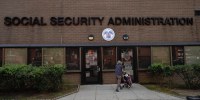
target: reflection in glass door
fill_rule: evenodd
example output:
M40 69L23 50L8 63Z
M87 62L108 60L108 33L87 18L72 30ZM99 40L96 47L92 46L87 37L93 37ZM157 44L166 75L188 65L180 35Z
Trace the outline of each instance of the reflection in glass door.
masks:
M85 79L81 82L84 84L96 84L101 83L101 76L100 78L101 74L100 60L99 55L100 57L98 49L94 48L89 48L84 50L84 55L83 55L84 60L81 61L85 61L83 63L82 74L83 72L82 79Z
M137 80L137 79L136 75L137 77L136 73L137 75L137 71L136 67L137 69L136 64L137 66L136 61L137 63L136 58L137 60L136 52L134 48L127 47L123 47L122 49L122 47L118 49L120 53L119 52L120 60L123 62L124 66L124 70L131 75L134 82L138 81Z
M131 58L133 58L133 54L132 49L128 48L124 49L121 49L121 59L124 64L124 70L132 75L133 75L132 64L133 59Z

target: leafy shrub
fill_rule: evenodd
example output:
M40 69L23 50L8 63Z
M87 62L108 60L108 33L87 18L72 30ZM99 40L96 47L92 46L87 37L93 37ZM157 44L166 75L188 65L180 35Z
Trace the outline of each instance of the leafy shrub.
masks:
M166 82L167 80L168 87L171 88L172 87L173 79L174 71L173 67L169 66L164 66L163 69L163 73L165 80Z
M172 67L171 67L167 65L165 65L161 63L156 63L152 64L150 67L149 65L149 70L152 74L153 76L154 82L157 82L161 85L166 77L168 82L170 85L171 85L173 73L173 71Z
M172 67L165 65L164 65L160 63L154 63L156 64L152 64L149 68L150 73L151 72L153 76L154 82L158 82L161 85L163 82L165 78L166 78L168 82L167 82L170 86L171 87L173 75L175 73L183 80L187 88L194 89L199 89L200 87L200 65L195 64L193 65L177 65Z
M154 82L159 82L157 83L161 84L164 78L163 69L164 65L160 63L155 63L150 66L148 67L150 68L148 68L151 73L153 76Z
M2 91L16 90L31 89L40 91L49 90L55 90L59 88L60 88L62 81L62 76L64 72L64 67L61 65L56 65L40 67L34 67L30 65L20 65L8 64L10 65L5 65L2 67L0 67L0 90Z
M178 66L174 66L175 71L178 76L184 81L186 86L191 89L195 89L200 88L200 65L176 65Z

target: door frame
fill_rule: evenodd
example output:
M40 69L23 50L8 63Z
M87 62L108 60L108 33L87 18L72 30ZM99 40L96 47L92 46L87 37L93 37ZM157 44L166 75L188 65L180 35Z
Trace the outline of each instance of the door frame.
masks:
M134 83L138 83L138 72L137 61L138 63L137 58L137 48L135 47L124 46L122 47L117 47L118 51L117 49L117 59L119 59L120 61L121 57L121 49L130 48L132 51L133 55L131 56L133 56L132 63L133 67L132 68L133 72L133 76L134 76L132 80L133 80Z
M81 66L82 64L81 68L82 66L81 71L81 84L102 84L102 58L101 54L102 52L101 51L101 47L82 47L81 52L81 58L82 56L81 61ZM100 69L98 76L98 78L97 82L91 83L92 82L87 82L86 80L85 71L86 73L85 64L86 66L85 60L86 62L85 58L85 54L88 49L96 49L97 51L97 57L98 61L97 62Z

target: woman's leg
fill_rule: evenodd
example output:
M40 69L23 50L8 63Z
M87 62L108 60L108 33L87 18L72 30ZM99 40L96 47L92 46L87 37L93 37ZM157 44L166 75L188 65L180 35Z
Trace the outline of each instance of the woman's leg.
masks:
M117 84L116 91L119 92L118 88L121 88L121 76L117 76Z

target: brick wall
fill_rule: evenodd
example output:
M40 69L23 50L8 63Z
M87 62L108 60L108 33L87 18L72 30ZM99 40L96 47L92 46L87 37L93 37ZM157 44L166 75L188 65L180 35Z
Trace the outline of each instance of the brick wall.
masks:
M63 80L68 82L72 84L81 84L81 74L79 73L65 73L63 76Z
M176 73L173 78L173 84L177 85L181 85L185 84L183 80L182 80Z
M200 41L200 30L198 30L200 25L195 23L193 26L130 26L117 26L107 25L108 19L110 17L194 17L194 6L199 9L199 5L194 5L195 3L199 4L198 0L122 0L100 0L102 1L94 0L79 1L61 0L28 0L30 1L24 0L4 0L0 2L0 7L1 11L0 16L0 43L3 44L61 44L80 44L80 41L82 44L91 43L98 43L115 44L120 43L155 42L183 42ZM31 17L44 17L45 21L48 22L49 18L53 16L70 17L105 17L103 25L87 26L53 26L49 25L45 26L16 26L8 27L4 25L4 18L5 16L15 17L13 16L24 17L22 16ZM115 31L116 35L115 39L108 43L102 39L101 32L108 27L112 28ZM121 37L125 33L129 35L129 41L123 41ZM95 37L95 41L88 41L87 36L92 33Z
M81 84L81 76L80 75L82 74L78 73L65 73L63 77L63 80L68 82L69 81L71 83L77 84ZM103 76L102 80L103 78L103 84L115 84L116 82L116 78L114 72L102 72L102 78Z
M141 83L145 84L146 83L153 83L153 79L151 74L146 70L138 70L138 82Z
M122 0L86 0L82 1L60 0L1 0L0 3L0 44L73 44L71 45L79 44L83 44L94 43L94 45L100 43L108 45L110 44L127 43L132 44L130 43L167 42L200 42L200 17L194 17L194 9L200 9L200 0ZM53 26L49 25L45 26L14 26L8 27L4 25L4 16L15 17L44 17L44 21L49 23L49 17L104 17L103 25L87 26ZM195 20L193 26L129 26L111 26L113 25L108 26L107 24L109 17L193 17ZM110 27L116 32L116 36L113 41L108 42L103 40L101 34L104 29ZM80 73L68 73L64 75L64 79L68 79L75 83L80 84ZM114 73L110 72L103 72L103 83L115 83L115 78ZM139 72L138 75L139 82L149 82L150 77L147 73L143 72ZM122 39L123 34L129 34L129 41L123 41ZM95 37L94 41L88 41L88 35L92 33Z
M81 77L80 75L82 74L78 73L65 73L63 76L63 80L68 82L72 84L81 84ZM139 78L138 82L143 84L154 83L155 83L152 77L152 76L149 72L142 70L144 71L140 70L138 72L138 80ZM114 72L102 72L103 85L104 84L116 84L116 78ZM181 80L179 76L175 75L174 74L173 83L174 84L184 84L183 80L182 79Z
M150 72L148 72L144 70L142 71L143 70L139 70L138 75L139 79L139 83L145 84L154 83L159 83L159 80L157 80L153 79L153 78ZM171 83L172 81L172 85L181 85L185 84L183 80L176 74L173 76ZM162 81L166 83L168 82L168 79L166 78Z
M102 73L103 77L102 75L103 79L103 84L115 84L116 83L116 79L115 74L114 72L104 72Z

